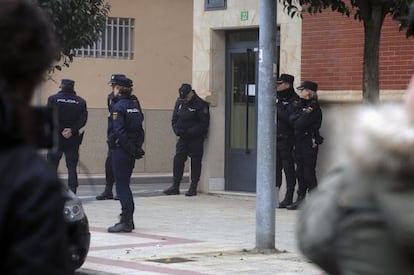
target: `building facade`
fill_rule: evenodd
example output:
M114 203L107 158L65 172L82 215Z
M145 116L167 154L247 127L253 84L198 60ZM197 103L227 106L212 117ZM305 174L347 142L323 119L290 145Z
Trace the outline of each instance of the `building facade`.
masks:
M259 34L259 0L109 0L112 7L108 27L113 29L103 36L110 41L123 41L116 45L101 42L96 47L77 51L78 56L71 66L53 76L57 83L62 77L76 80L75 90L88 101L90 117L87 126L84 142L81 148L81 160L92 174L103 174L106 151L106 122L107 118L106 97L109 92L108 80L111 73L124 73L134 80L134 89L144 109L146 137L145 144L146 158L137 162L134 173L171 173L176 139L170 127L172 109L177 95L177 90L182 82L190 82L199 95L210 103L211 122L208 137L206 141L200 190L204 192L221 190L255 192L256 153L257 119L257 93ZM348 113L362 101L363 26L360 22L328 11L315 15L304 15L303 19L286 15L278 2L277 21L278 25L277 46L278 59L277 72L295 75L295 86L302 80L312 80L319 83L319 98L323 104L324 118L322 133L325 137L318 162L318 172L321 176L330 167L335 141L335 135L346 136L346 128L331 135L330 129L345 122ZM382 34L380 62L381 100L401 100L412 71L411 66L413 51L404 33L398 31L398 24L387 17ZM42 88L38 101L45 102L48 95L58 90L58 84L50 81ZM114 38L121 30L131 35Z

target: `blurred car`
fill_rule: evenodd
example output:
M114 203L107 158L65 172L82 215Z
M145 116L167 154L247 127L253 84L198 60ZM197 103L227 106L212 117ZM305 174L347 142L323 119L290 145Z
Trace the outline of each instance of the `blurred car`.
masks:
M88 220L83 208L81 200L70 190L66 184L64 184L64 196L65 200L64 211L64 217L67 225L69 245L69 251L71 267L73 271L81 267L85 261L89 250L90 244L90 236L89 225Z

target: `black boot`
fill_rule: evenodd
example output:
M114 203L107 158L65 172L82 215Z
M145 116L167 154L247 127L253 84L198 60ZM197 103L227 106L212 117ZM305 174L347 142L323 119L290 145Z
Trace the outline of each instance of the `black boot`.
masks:
M108 228L108 232L111 233L122 233L120 232L131 233L134 228L134 224L133 219L131 215L122 214L121 217L121 221L112 226Z
M279 208L288 208L286 207L292 204L292 199L290 199L290 200L285 197L285 199L279 203L278 209Z
M167 189L163 191L164 194L169 195L176 195L180 194L179 185L179 183L175 183Z
M279 203L279 207L277 208L286 208L287 206L292 204L293 200L293 194L294 192L290 190L289 189L286 193L285 198Z
M197 194L197 183L193 183L193 181L190 185L189 189L185 194L185 196L196 196Z
M289 210L297 210L305 198L305 196L299 196L295 202L294 203L287 206L285 207Z
M100 194L101 195L96 196L96 200L106 200L113 199L114 197L112 192L111 191L105 190L105 191Z
M133 219L132 220L132 229L135 229L135 227ZM122 219L122 213L119 215L120 219Z

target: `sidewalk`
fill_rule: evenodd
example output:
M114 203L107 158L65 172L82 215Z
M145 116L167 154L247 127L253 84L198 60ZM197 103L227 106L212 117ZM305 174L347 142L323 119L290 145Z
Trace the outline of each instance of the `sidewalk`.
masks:
M134 185L133 190L136 208L134 216L136 229L132 233L116 234L107 233L106 229L117 221L120 210L120 202L114 200L98 201L86 190L87 186L80 186L78 194L84 202L84 206L91 228L91 245L87 260L77 274L209 274L296 274L317 275L324 274L317 267L309 263L299 254L295 241L294 234L297 211L290 211L283 209L276 209L276 248L278 253L263 254L254 252L255 244L256 225L255 216L256 208L254 196L214 195L200 194L194 197L187 197L183 195L186 185L182 186L182 194L175 196L163 196L161 190L145 192L145 187L138 190L138 185Z

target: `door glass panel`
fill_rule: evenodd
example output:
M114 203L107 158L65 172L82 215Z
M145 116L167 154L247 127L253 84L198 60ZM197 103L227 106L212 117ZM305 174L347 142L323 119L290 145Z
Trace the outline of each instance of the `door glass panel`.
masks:
M247 52L237 53L231 53L230 82L230 87L232 94L230 108L230 149L243 149L247 152L252 149L256 149L256 108L255 104L256 100L256 81L255 77L256 71L256 61L255 52L248 50Z

